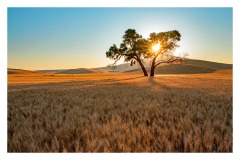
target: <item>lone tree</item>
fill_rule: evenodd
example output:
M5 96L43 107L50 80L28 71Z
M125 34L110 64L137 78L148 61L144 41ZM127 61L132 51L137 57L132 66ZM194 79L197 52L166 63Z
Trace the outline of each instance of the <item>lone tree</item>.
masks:
M117 61L124 57L124 61L126 62L130 62L130 64L131 66L138 62L144 74L144 76L148 76L148 74L143 64L143 59L148 57L146 56L148 56L144 49L145 45L144 45L147 41L147 40L142 38L142 36L137 33L136 30L132 29L127 29L129 30L126 30L124 35L123 38L123 42L121 43L119 48L115 45L117 44L113 44L106 53L106 56L111 59L115 60L115 61L112 66L115 66Z
M152 58L150 76L154 76L154 72L156 67L161 64L166 63L180 63L184 60L187 55L188 54L184 54L182 57L176 56L173 53L178 46L179 48L179 45L177 45L177 42L180 41L181 37L181 35L177 30L173 30L171 31L155 33L154 32L150 34L150 37L148 38L148 42L152 47L152 49L153 51L148 52L148 58Z
M181 57L175 56L173 53L178 46L176 42L180 41L181 35L178 31L174 30L165 32L153 33L151 33L149 38L147 39L142 38L142 36L137 33L136 30L132 29L127 29L123 37L123 42L121 43L119 49L114 43L109 49L106 53L106 56L111 59L115 60L115 61L112 66L115 66L117 61L124 57L125 62L130 62L131 66L137 62L139 63L144 74L144 76L148 76L146 69L143 64L145 58L146 59L151 59L151 67L150 76L154 76L154 72L156 67L161 64L166 63L180 63L184 60L187 55L188 54L186 54Z

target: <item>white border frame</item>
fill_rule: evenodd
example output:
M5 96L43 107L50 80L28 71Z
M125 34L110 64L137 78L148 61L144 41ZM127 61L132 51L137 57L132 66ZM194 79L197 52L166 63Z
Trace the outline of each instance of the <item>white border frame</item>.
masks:
M1 93L0 100L1 104L0 121L0 159L7 160L32 160L55 159L59 160L74 159L103 159L107 160L118 159L138 159L142 160L151 159L166 159L203 160L223 160L240 159L240 137L239 122L240 106L238 98L240 86L239 85L240 80L239 55L239 41L236 39L239 38L240 32L239 28L240 28L239 22L240 18L240 3L236 0L59 0L55 2L50 0L34 0L30 1L26 0L2 0L0 3L0 43L1 41L0 50L0 89ZM233 7L233 63L234 67L233 100L233 135L234 139L233 144L233 153L161 153L88 153L66 153L68 154L60 153L53 153L55 154L47 153L7 153L7 69L7 8L9 7Z

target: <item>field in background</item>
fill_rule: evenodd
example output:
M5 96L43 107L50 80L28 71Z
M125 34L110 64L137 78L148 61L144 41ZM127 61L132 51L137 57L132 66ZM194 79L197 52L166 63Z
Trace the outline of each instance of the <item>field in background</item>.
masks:
M44 73L28 73L8 74L8 152L232 152L232 70L218 70L213 73L204 74L158 75L154 78L144 77L137 72L129 73L112 73L71 75Z

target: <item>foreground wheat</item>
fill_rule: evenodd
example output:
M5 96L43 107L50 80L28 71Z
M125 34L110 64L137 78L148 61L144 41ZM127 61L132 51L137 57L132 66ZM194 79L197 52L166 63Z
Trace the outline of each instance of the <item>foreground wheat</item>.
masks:
M110 79L106 79L95 81L85 81L61 83L50 84L20 85L10 85L8 89L8 151L11 152L232 152L232 78L219 76L217 78L213 73L205 76L166 76L151 78L141 77L123 80Z

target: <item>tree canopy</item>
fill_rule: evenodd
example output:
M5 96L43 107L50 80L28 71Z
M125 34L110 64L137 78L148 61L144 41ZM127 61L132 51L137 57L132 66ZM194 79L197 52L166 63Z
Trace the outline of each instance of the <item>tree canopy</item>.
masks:
M142 38L142 36L137 33L136 30L132 29L127 29L129 30L126 30L124 35L123 37L123 41L120 45L120 47L117 47L116 44L113 44L106 53L106 56L111 59L115 60L114 64L123 57L125 62L130 62L131 65L136 64L134 63L138 62L142 69L144 74L144 76L148 76L147 72L143 64L143 59L147 57L146 53L141 51L143 47L144 42L146 42L146 40Z
M154 32L150 34L148 39L145 39L140 35L133 29L128 29L123 36L123 40L119 47L116 46L116 44L113 44L106 53L106 56L111 59L115 60L116 61L112 64L115 65L117 61L124 57L124 61L126 62L130 62L131 65L135 64L136 62L140 65L142 70L144 74L144 76L148 76L148 74L144 65L144 59L151 59L151 67L150 76L154 76L154 71L157 66L163 63L171 63L180 62L181 64L182 60L184 60L187 55L183 55L182 57L176 56L173 53L175 49L180 46L176 43L181 40L181 34L176 30L169 31L156 33ZM153 49L154 44L155 45L159 45L159 50L157 47L154 51Z
M152 46L158 44L160 45L160 49L157 51L153 51L149 52L149 54L148 58L152 58L150 76L154 76L154 71L157 66L164 63L172 63L176 62L180 63L184 60L187 55L186 54L181 57L179 56L175 56L173 53L177 47L179 47L180 46L176 43L179 42L181 39L181 35L178 30L173 30L171 31L155 33L154 32L150 34L150 36L148 39L148 41Z

